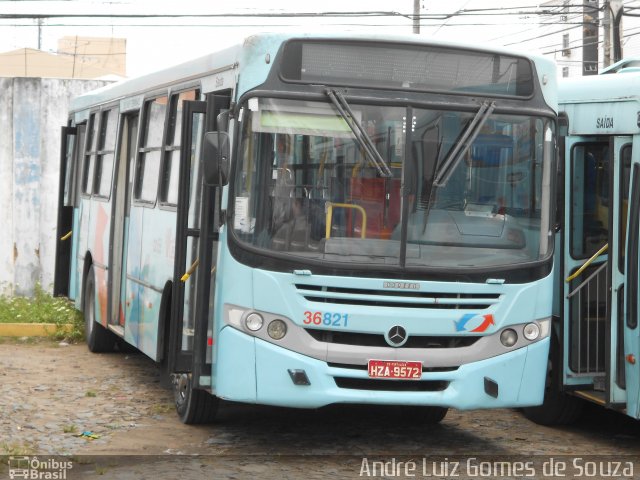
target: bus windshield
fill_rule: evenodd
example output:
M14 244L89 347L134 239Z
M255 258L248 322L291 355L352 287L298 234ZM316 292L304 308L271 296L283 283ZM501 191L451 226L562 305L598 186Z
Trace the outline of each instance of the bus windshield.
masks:
M551 142L553 121L541 117L492 113L493 108L470 111L420 109L403 106L347 105L348 115L328 99L326 103L252 97L243 108L241 136L235 172L232 228L238 241L279 254L332 262L457 269L516 265L543 259L550 255L549 224L551 148L545 149L545 141Z

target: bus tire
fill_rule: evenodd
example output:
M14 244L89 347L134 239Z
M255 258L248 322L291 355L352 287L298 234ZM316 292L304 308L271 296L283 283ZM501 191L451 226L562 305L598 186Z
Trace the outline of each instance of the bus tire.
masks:
M575 422L580 416L583 410L584 402L578 398L567 394L560 390L560 385L562 381L561 364L559 342L556 335L552 333L546 383L543 404L535 407L526 407L522 410L526 418L538 424L547 426L558 425L567 425Z
M174 382L174 395L176 410L181 422L187 424L199 424L210 423L214 421L218 410L219 399L206 391L193 388L193 379L192 374L183 373L175 375Z
M439 423L444 419L448 412L448 408L436 406L407 406L402 408L402 415L405 420L412 421L423 424L435 424Z
M110 352L114 349L116 341L116 336L96 321L95 314L95 279L93 266L91 266L88 271L85 283L84 296L84 306L83 310L85 325L85 336L87 345L89 350L94 353Z

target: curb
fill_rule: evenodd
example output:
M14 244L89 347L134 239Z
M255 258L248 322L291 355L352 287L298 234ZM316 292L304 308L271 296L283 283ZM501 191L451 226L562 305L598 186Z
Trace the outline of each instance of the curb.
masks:
M27 337L31 336L38 337L44 337L53 335L61 331L64 332L70 332L74 329L72 324L62 324L60 325L44 323L0 323L0 337Z

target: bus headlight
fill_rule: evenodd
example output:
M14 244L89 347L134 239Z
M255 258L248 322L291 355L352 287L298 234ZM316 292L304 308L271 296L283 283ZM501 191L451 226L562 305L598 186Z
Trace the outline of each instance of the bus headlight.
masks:
M262 328L264 321L261 315L255 312L248 315L245 319L245 325L247 329L254 332L259 330Z
M510 329L506 329L501 333L500 338L501 343L506 347L511 347L516 344L517 340L518 340L518 336L515 330L508 328Z
M532 341L538 338L540 334L540 327L535 323L529 323L524 326L523 330L523 334L526 339L530 341Z
M287 331L287 327L285 322L279 319L277 319L270 322L267 328L267 332L270 337L275 340L280 340L286 335Z

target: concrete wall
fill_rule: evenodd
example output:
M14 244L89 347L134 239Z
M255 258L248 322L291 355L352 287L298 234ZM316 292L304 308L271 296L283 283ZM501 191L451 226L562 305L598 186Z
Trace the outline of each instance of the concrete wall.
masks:
M37 78L0 78L0 294L31 295L36 284L40 283L45 290L52 291L55 260L58 183L60 150L60 127L67 124L69 102L72 97L105 85L103 81L72 80Z

